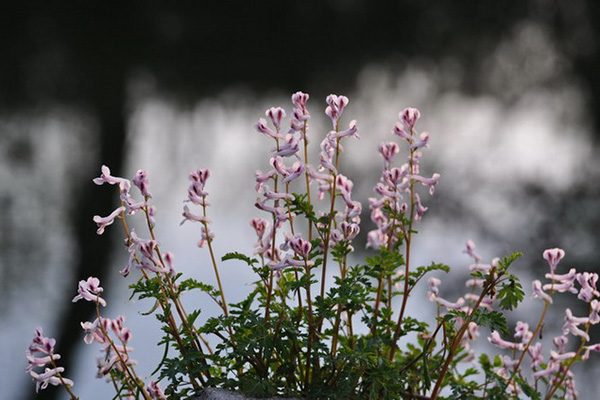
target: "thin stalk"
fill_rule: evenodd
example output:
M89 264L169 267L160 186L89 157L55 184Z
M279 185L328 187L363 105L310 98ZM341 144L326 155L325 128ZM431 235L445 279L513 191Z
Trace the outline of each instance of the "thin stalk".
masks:
M383 288L383 284L382 273L380 273L380 276L378 280L377 297L376 295L375 305L373 313L373 323L371 326L371 334L374 335L376 334L376 320L378 315L379 309L379 305L381 301L381 299Z
M508 387L513 381L515 376L518 372L526 354L527 354L529 348L538 335L539 332L543 325L544 319L550 304L548 301L544 300L544 307L542 313L534 331L531 337L522 351L521 355L517 363L513 369L513 373L507 385ZM551 289L550 296L554 295L554 289ZM552 285L554 284L554 280L552 280Z
M307 199L309 206L312 206L309 172L306 167L308 164L308 151L307 128L307 121L304 121L302 130L304 142L304 154L305 174L305 178ZM312 241L313 229L313 225L312 221L308 220L308 239L310 243Z
M335 356L337 348L338 339L339 333L339 328L341 321L342 309L342 305L338 304L337 310L336 317L333 329L332 346L332 356ZM343 282L346 276L346 263L347 257L346 255L342 261L341 260L340 267L340 276Z
M218 285L221 297L222 303L222 307L225 317L228 317L229 314L222 285L214 252L212 244L212 239L208 235L208 223L203 221L204 228L207 235L207 242L210 256L213 267ZM206 217L207 215L206 208L206 204L202 205L203 212L203 216Z
M79 400L78 398L71 389L69 385L67 385L62 376L58 371L56 375L59 379L62 385L68 393L72 400ZM54 369L58 368L58 367L54 360L50 356L50 362L53 368Z
M414 220L415 206L416 208L414 182L411 181L410 186L410 210L408 230L406 233L405 242L406 249L405 264L406 266L404 280L404 289L402 303L400 312L393 337L389 359L391 362L393 359L397 348L396 343L400 336L402 324L407 303L409 290L409 278L412 236L412 225ZM409 169L412 174L414 164L414 156L415 150L410 150Z
M172 295L167 295L167 292L164 288L162 282L163 275L156 273L156 275L159 279L161 290L166 301L169 297L175 306L177 312L184 327L188 332L191 337L199 337L204 342L211 353L212 351L208 343L197 331L192 325L191 328L187 322L188 316L179 297L174 295L175 291L174 284L169 274L164 274L164 278L167 284L169 290L168 292ZM148 229L152 238L156 243L156 238L147 207L145 207L144 210ZM162 256L162 253L157 244L155 250L162 268L165 270L166 266ZM196 340L194 342L199 352L203 353L201 346ZM146 281L149 278L143 270ZM149 199L145 198L146 202Z
M333 221L335 208L336 192L336 183L337 173L332 173L332 180L331 201L329 213L329 220L328 225L325 236L324 245L322 270L321 287L320 294L323 299L325 295L325 285L326 271L329 247L329 241L331 230L331 226ZM336 171L339 170L339 147L341 138L336 138L335 165ZM335 131L338 132L338 123L336 123Z
M581 344L577 351L575 355L570 359L565 367L560 379L555 383L551 389L550 393L545 397L546 400L550 400L558 389L562 384L566 378L569 370L573 363L579 356L583 350L587 342L585 338L582 338ZM589 333L590 324L589 321L586 325L585 333Z
M485 296L489 293L489 290L495 286L500 278L499 275L493 279L489 281L487 285L485 285L475 305L471 310L463 322L451 344L446 360L438 377L431 396L433 400L437 399L443 380L449 368L451 362L461 342L465 332L466 332L471 321L471 318L480 305Z
M186 353L185 347L181 338L178 333L177 325L171 313L168 313L168 322L170 329L171 327L172 335L176 341L182 354ZM165 311L167 306L169 297L166 292L161 279L159 279L159 285L163 298L164 299L157 298L163 312ZM148 212L146 207L145 211L146 213L146 218L152 239L156 240L150 221ZM131 238L130 232L126 223L124 213L121 217L123 227L127 237ZM157 249L158 256L163 268L165 267L160 251ZM195 389L199 389L200 388L196 382L191 378L191 382ZM145 270L142 269L142 274L148 282L149 278ZM183 317L181 313L179 315L184 325L187 321L187 319ZM197 377L201 383L204 383L202 376ZM206 373L208 378L211 378L210 373L207 369ZM202 353L201 347L197 343L198 349ZM206 364L206 359L202 362Z
M306 360L306 366L304 383L306 388L308 386L310 373L311 354L312 350L312 345L315 333L314 332L314 325L313 314L312 299L310 287L310 280L308 279L309 282L306 286L306 291L308 310L308 338ZM305 262L306 276L310 278L310 267L308 265L308 261L305 257Z
M265 322L268 322L270 317L270 304L272 296L273 275L273 271L271 269L270 274L269 283L267 286L267 296L265 308L265 313L264 318ZM276 259L275 258L276 240L276 225L277 221L275 215L273 215L273 232L271 248L272 260ZM275 139L276 143L276 149L277 153L280 149L279 138L279 129L277 129L277 134ZM274 178L274 192L278 192L278 175L276 174ZM274 203L275 208L277 208L279 203L276 199Z
M108 333L104 328L102 324L102 319L99 308L99 304L96 302L96 312L98 320L98 326L111 347L117 356L125 374L129 376L131 382L139 389L146 400L150 400L150 396L146 391L143 385L140 385L140 380L139 378L133 369L133 367L129 367L116 347L115 343L110 337ZM129 388L133 393L134 388L128 383Z

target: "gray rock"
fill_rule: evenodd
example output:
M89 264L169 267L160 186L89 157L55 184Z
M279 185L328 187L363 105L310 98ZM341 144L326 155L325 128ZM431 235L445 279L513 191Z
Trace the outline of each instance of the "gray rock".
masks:
M198 397L194 398L194 400L304 400L300 398L269 398L265 399L249 398L238 392L235 392L223 389L213 388L205 388Z

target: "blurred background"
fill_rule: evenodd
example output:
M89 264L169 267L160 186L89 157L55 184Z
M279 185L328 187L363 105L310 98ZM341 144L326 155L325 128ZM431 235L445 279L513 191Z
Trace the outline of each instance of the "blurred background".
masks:
M173 251L178 269L214 284L206 253L195 246L199 233L193 224L179 226L182 203L186 196L188 171L210 167L211 216L218 256L230 251L251 252L254 235L247 221L262 214L254 208L254 170L268 168L270 143L252 128L267 107L280 105L291 111L290 95L298 89L310 93L312 149L330 129L322 114L328 93L344 94L351 98L344 119L358 119L361 141L347 141L343 170L355 183L354 196L365 204L382 170L376 144L392 139L391 129L402 107L420 107L423 117L418 127L432 135L422 163L426 176L438 171L442 177L435 196L424 200L429 208L416 241L419 263L447 262L455 273L443 279L442 297L458 297L470 261L462 252L466 240L473 239L486 260L521 250L525 255L515 266L529 294L529 281L548 271L541 254L545 248L560 246L567 252L563 267L600 271L600 164L598 153L600 130L600 4L593 0L483 0L439 1L329 0L280 1L269 0L260 2L119 2L109 1L13 2L0 8L0 383L3 399L66 399L61 390L47 389L37 396L25 369L24 352L38 326L57 340L66 376L76 381L75 391L83 399L111 399L111 387L94 377L97 346L84 346L79 322L92 318L90 304L70 303L80 279L99 276L109 304L105 316L127 315L141 375L148 376L163 350L155 347L160 335L152 318L139 315L152 305L128 300L125 280L118 273L126 261L121 232L115 225L98 237L92 215L108 215L118 203L115 191L91 183L105 163L116 175L131 178L137 169L148 169L157 212L158 236L164 250ZM229 301L239 300L253 277L245 267L232 263L221 266ZM583 399L599 388L593 367L574 367ZM563 307L546 321L547 341L561 329ZM185 301L204 310L204 318L216 311L205 297L189 297ZM528 303L521 309L532 325L540 304ZM571 296L564 296L560 303L579 310ZM363 232L373 229L365 213ZM354 246L362 253L364 241Z

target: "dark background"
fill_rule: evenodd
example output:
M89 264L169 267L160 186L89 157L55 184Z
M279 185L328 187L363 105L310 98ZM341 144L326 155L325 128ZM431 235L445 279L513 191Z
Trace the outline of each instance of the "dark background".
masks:
M490 57L521 26L535 26L546 34L563 68L549 79L535 82L536 87L570 84L583 100L580 111L592 153L596 155L600 134L600 5L594 0L552 1L416 1L301 1L118 2L108 1L15 2L2 8L0 18L0 132L3 175L0 181L0 251L3 259L0 268L0 317L27 310L27 306L16 302L15 292L27 292L32 298L50 293L59 304L70 302L71 292L57 293L39 278L39 272L52 257L51 236L63 233L71 236L67 266L61 276L61 287L74 288L79 279L92 275L105 280L114 243L109 234L97 238L89 218L116 203L112 193L89 185L90 178L97 175L100 164L107 164L119 176L129 156L127 138L132 102L130 87L140 76L153 81L154 91L177 107L185 108L229 90L241 90L265 97L274 90L292 93L300 88L319 100L333 90L342 93L355 90L356 76L368 65L379 64L401 75L408 67L451 65L456 73L438 80L440 94L451 90L470 97L491 96L507 108L531 91L527 79L522 86L517 83L528 66L519 64L520 57L495 60L507 63L506 81L489 79ZM521 183L521 201L534 202L546 217L530 229L503 236L463 206L458 196L448 189L435 204L437 212L479 227L480 234L498 242L501 250L512 247L531 248L538 259L544 247L566 244L564 227L577 226L577 233L590 245L570 254L570 262L596 271L600 269L597 254L600 228L598 162L575 178L567 191L558 194L536 180ZM46 167L60 172L61 192L57 197L48 196L47 182L27 181L46 153L34 121L67 113L85 133L83 146L72 145L71 158L49 159ZM80 341L79 322L88 318L91 309L84 303L57 307L51 318L63 366L69 371ZM70 215L59 229L45 224L57 201ZM7 369L21 368L22 360L2 360ZM49 388L37 397L50 399L61 392ZM20 392L23 399L35 397L30 384ZM38 199L24 214L22 207L31 197ZM9 385L26 385L24 379Z

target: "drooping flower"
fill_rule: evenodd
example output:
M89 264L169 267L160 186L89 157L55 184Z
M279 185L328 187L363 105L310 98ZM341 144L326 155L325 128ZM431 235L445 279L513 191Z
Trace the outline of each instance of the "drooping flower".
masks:
M65 371L63 367L57 367L55 368L46 368L44 372L40 374L33 371L29 372L34 382L36 382L36 392L45 389L50 384L54 386L59 386L63 384L70 387L74 386L74 382L71 380L60 376L61 373Z
M78 294L72 299L72 303L82 299L93 302L97 303L103 306L106 306L106 301L99 296L103 292L103 288L99 286L100 282L98 278L93 277L89 277L86 281L81 280L78 285Z
M552 300L551 296L550 296L542 290L542 285L540 281L535 279L532 283L532 289L533 291L532 298L539 298L551 304L552 304Z
M93 221L98 225L97 234L102 235L106 227L113 224L114 220L122 214L126 209L124 206L120 206L107 216L103 217L96 215L93 217Z
M554 273L555 269L559 262L565 255L565 251L559 248L554 248L552 249L546 249L543 253L543 258L548 262L551 269L551 273Z
M581 300L589 303L596 297L600 297L600 292L596 288L596 284L598 280L598 273L593 273L584 272L582 273L578 273L576 277L577 280L581 286L578 297Z
M261 133L265 134L265 135L274 139L276 139L280 136L271 129L267 126L267 122L264 118L260 118L256 124L255 125L256 130Z
M60 373L64 372L64 368L56 366L55 362L62 357L58 354L54 353L55 339L43 336L42 328L36 328L34 337L30 345L26 351L26 357L28 364L26 370L36 384L36 393L41 389L45 389L50 384L56 386L63 384L70 387L74 385L72 380L62 377ZM33 370L39 367L44 367L49 364L52 368L45 368L44 373L38 373Z
M522 350L525 346L521 343L516 343L503 340L500 336L499 332L495 330L494 330L488 338L488 341L492 344L498 347L503 349L518 350Z
M357 138L358 139L360 139L360 137L357 133L357 121L355 120L351 120L353 121L350 121L348 129L342 131L336 132L337 131L332 131L329 133L329 137L333 139L338 139L344 137L353 136Z
M563 334L571 333L572 334L583 338L587 341L591 340L590 339L589 334L583 330L579 328L579 324L585 324L589 323L589 317L574 317L569 307L565 311L565 323L562 328Z
M133 180L133 184L138 187L142 194L146 198L152 198L152 195L149 190L148 172L141 169L137 171L135 176Z

